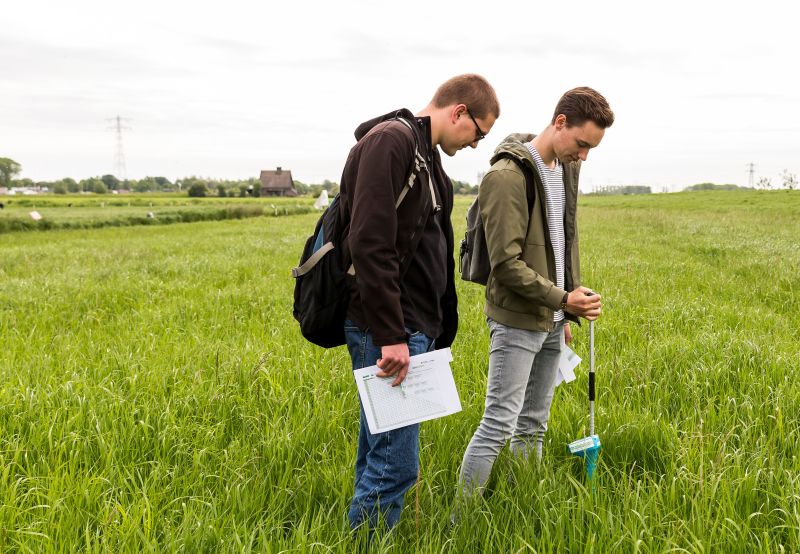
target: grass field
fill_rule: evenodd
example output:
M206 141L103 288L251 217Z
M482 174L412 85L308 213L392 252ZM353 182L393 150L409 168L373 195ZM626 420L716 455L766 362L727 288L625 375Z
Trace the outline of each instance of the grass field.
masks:
M345 349L323 350L303 342L291 316L292 280L289 275L316 214L154 226L0 234L0 552L354 552L345 514L351 491L359 408ZM565 444L586 434L586 362L577 368L578 380L557 389L542 463L524 464L503 453L484 497L452 530L448 524L461 456L482 414L488 337L482 315L482 287L459 281L461 323L452 364L464 411L422 425L421 484L409 493L401 525L374 550L387 552L797 552L800 546L800 405L798 341L800 317L800 192L771 192L721 192L581 199L580 218L583 281L604 295L604 314L596 327L597 431L603 442L595 495L586 490L581 463L566 454ZM587 327L576 331L575 351L587 359ZM453 217L460 236L468 199L459 200Z
M0 211L0 234L17 231L64 229L83 229L116 226L154 225L228 219L240 219L249 217L294 215L313 212L313 200L308 197L291 198L275 197L251 198L216 197L190 198L186 194L164 194L147 195L47 195L0 197L3 207ZM36 220L31 217L33 211L40 213L41 219Z

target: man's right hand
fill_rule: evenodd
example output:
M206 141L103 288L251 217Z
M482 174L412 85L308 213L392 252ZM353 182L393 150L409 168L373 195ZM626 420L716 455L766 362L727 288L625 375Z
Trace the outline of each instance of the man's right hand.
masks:
M410 360L409 351L407 343L398 343L398 344L383 346L381 348L381 359L377 360L377 365L382 371L377 372L376 376L380 377L397 376L391 386L398 386L405 378L409 368Z
M567 300L567 311L574 315L582 317L590 321L596 320L601 315L601 296L592 290L582 286L569 293Z

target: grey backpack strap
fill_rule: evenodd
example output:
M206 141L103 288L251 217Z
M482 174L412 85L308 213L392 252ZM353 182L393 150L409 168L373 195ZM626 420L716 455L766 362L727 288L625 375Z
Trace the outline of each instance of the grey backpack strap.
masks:
M397 120L401 122L409 128L414 138L415 148L413 165L406 183L396 202L396 208L398 207L406 195L413 186L415 180L420 171L424 169L429 176L428 182L432 200L432 205L440 209L440 207L437 203L430 173L425 160L418 150L416 135L412 125L405 119L397 116Z
M297 278L304 275L310 271L319 261L328 252L334 249L334 244L331 242L327 242L301 265L291 270L293 278Z
M415 154L407 185L401 193L400 198L402 198L410 189L422 169L424 169L428 176L428 182L431 199L431 212L435 214L441 211L442 207L436 197L432 175L424 157L419 153L419 140L412 124L398 114L396 118L406 125L411 131L415 146ZM429 215L422 210L410 238L410 248L405 257L401 261L401 279L409 268L418 245L422 236L422 229Z

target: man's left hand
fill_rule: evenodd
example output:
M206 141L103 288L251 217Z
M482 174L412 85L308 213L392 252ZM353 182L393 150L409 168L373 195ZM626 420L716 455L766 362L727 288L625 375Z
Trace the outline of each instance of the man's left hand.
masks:
M564 326L564 334L565 342L566 344L570 344L573 338L569 322L567 322Z

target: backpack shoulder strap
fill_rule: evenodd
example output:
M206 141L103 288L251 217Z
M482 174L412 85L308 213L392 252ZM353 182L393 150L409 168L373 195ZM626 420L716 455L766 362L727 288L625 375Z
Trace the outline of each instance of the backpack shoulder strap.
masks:
M433 181L433 177L424 157L419 153L419 139L416 131L413 122L409 121L398 113L395 118L405 125L410 131L414 141L414 158L406 185L398 198L398 207L400 202L410 190L420 172L423 170L427 173L427 178L431 199L432 213L437 213L443 208L436 196ZM422 230L431 212L424 212L419 214L415 227L411 234L411 239L408 251L405 256L401 261L401 279L404 277L411 264L422 236Z
M425 159L419 152L419 142L417 134L412 123L398 113L395 118L408 128L414 142L414 159L412 160L410 172L402 190L395 202L395 209L397 210L404 199L413 186L419 173L423 170L428 174L428 182L434 211L438 211L442 208L437 201L430 172ZM403 262L400 275L404 275L409 266L419 240L421 234L416 228L412 234L412 242L409 254ZM351 263L346 273L354 277L356 271Z
M415 180L422 169L428 174L428 182L433 206L435 211L441 210L441 206L437 200L430 172L425 159L419 152L419 140L412 123L398 114L395 118L405 125L410 131L414 141L414 160L412 160L411 169L407 181L396 202L396 207L398 207L409 191L413 186Z
M507 159L512 161L519 167L523 174L525 180L526 190L526 195L528 206L528 213L532 212L535 196L535 186L532 171L527 165L518 158L510 153L505 152L499 154L496 159Z

